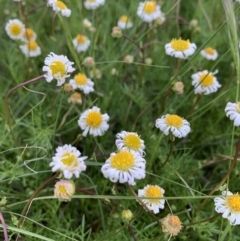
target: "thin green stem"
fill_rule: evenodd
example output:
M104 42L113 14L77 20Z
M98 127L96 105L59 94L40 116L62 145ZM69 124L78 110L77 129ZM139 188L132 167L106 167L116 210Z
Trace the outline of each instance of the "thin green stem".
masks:
M169 159L172 153L173 149L173 141L174 135L173 137L172 133L170 133L170 149L167 157L164 163L160 166L159 170L160 170L165 166Z
M190 117L194 111L202 96L203 95L199 94L196 99L196 100L191 109L187 117L186 118Z

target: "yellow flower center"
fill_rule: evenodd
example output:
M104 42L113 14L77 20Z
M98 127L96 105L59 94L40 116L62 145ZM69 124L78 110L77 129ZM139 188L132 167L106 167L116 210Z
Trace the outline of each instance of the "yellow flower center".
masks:
M55 3L57 7L61 9L62 10L66 10L67 8L67 6L61 1L56 1Z
M134 166L135 162L134 155L130 152L123 150L125 151L121 151L114 156L110 157L112 167L122 171L127 171Z
M18 24L15 23L11 25L9 30L11 34L17 36L21 33L22 29L22 27Z
M126 22L130 22L130 18L129 20L128 16L124 15L122 17L121 15L120 21L126 23Z
M145 193L146 197L162 197L163 194L162 193L161 189L157 186L152 186L148 187L148 188ZM159 202L159 199L148 199L148 202L155 203Z
M168 115L165 120L167 125L170 126L176 127L179 128L183 125L183 118L182 118L177 115Z
M67 190L66 190L65 186L62 185L58 187L58 190L61 194L66 195L67 194Z
M87 2L93 3L97 1L95 0L87 0Z
M205 49L204 48L204 52L210 55L214 55L215 51L216 50L210 47L209 47Z
M38 45L35 41L31 41L27 43L28 49L31 51L35 51L38 47Z
M28 40L34 39L33 38L35 34L35 33L32 29L28 28L27 28L24 34L24 38Z
M98 128L102 123L102 118L103 120L101 113L101 112L96 111L92 111L87 115L86 120L86 122L89 127L94 128Z
M83 35L78 34L76 38L77 42L80 44L84 44L86 41L86 37Z
M126 147L127 145L127 147L136 151L139 150L140 146L141 148L141 141L138 135L137 134L129 133L131 134L127 134L124 139L124 143Z
M182 40L181 38L179 39L172 39L171 43L171 47L176 51L184 51L189 49L190 45L190 44L189 40Z
M202 86L205 87L211 86L213 83L214 78L212 74L208 73L206 73L208 74L204 73L200 75L199 81Z
M240 212L240 197L238 193L235 194L231 196L227 196L226 199L227 205L231 211L236 212Z
M57 74L60 74L60 77L63 77L65 74L66 73L65 66L61 61L53 61L49 67L51 69L52 73L53 76Z
M73 167L77 166L77 159L75 155L69 152L67 152L63 154L61 158L61 161L64 165L69 166L75 166Z
M144 8L145 9L143 9L145 13L150 14L154 12L155 12L156 8L156 2L154 1L149 1L145 3Z
M76 84L81 85L86 85L87 81L87 78L85 74L78 73L80 74L75 75L74 79L76 83Z

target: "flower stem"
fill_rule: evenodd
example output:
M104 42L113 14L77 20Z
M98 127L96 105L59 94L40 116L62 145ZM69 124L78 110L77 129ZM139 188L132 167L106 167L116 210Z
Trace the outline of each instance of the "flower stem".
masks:
M6 224L3 216L1 210L0 213L0 222L1 220L3 230L4 236L5 241L9 241L7 231Z
M12 128L11 119L10 111L10 107L8 103L8 99L11 93L18 89L19 88L20 88L27 85L35 82L43 78L44 76L45 75L41 75L37 77L24 82L19 84L8 91L6 95L5 101L5 105L7 117L7 123L9 127L11 135L12 135L13 141L14 141L16 145L17 144L17 140L14 135Z
M144 48L139 45L136 41L132 39L128 36L124 34L121 35L126 39L131 42L138 47L142 54L142 63L146 62L145 61L144 52Z
M24 222L26 214L30 205L32 201L39 192L47 185L54 180L59 176L59 172L58 171L55 175L50 178L40 185L37 189L30 197L28 201L24 207L23 212L22 210L21 216L18 223L18 227L21 228Z
M96 193L95 192L84 189L76 189L76 193L79 193L80 192L92 195L96 195ZM108 205L111 206L112 210L115 209L115 208L111 202L109 201L111 200L105 200L107 199L100 198L99 200L103 202L103 203Z
M202 96L200 93L197 97L197 98L190 111L187 117L187 118L192 115L192 114L200 100Z
M231 165L226 174L216 187L212 189L212 191L207 195L210 196L222 186L226 181L228 179L236 164L237 160L240 150L240 137L237 143L236 148L236 149L233 160L232 161ZM205 199L200 205L197 209L195 213L193 214L193 218L195 217L198 212L202 209L209 199Z
M134 241L137 241L136 237L134 233L130 224L128 225L128 229Z
M162 169L168 161L172 153L173 149L173 141L174 135L173 137L172 133L170 133L170 141L171 141L170 145L170 149L167 157L165 161L160 167L159 169Z

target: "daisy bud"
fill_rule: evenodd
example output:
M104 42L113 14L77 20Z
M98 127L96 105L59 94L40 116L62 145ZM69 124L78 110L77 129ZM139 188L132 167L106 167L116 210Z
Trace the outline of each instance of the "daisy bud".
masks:
M179 81L175 82L172 88L173 91L177 93L176 94L180 95L183 94L184 89L184 85L183 82Z
M160 16L156 19L156 23L159 25L162 25L166 20L165 14L161 12Z
M118 70L117 72L116 68L112 68L111 71L111 75L118 75Z
M192 28L196 28L198 25L198 20L194 19L192 19L189 23L189 27Z
M87 67L93 67L95 64L95 62L93 58L91 57L86 57L83 62L83 66L84 65Z
M101 71L98 69L92 69L89 74L91 78L94 78L101 79L102 75Z
M135 58L131 55L128 55L124 57L124 62L128 63L129 64L133 63L134 59Z
M54 192L54 196L58 198L59 198L60 201L70 201L72 196L74 195L75 191L75 186L73 182L68 180L59 180L55 185Z
M87 19L85 17L83 20L83 26L87 28L88 28L92 27L92 23Z
M68 99L68 103L77 104L81 105L82 103L82 97L80 93L76 92L75 92L72 94L71 95Z
M92 32L96 32L96 28L95 27L91 27L87 30L89 30L89 32L94 33Z
M111 34L113 38L121 38L122 36L122 29L118 27L113 27L112 32Z
M124 223L128 223L132 220L133 216L132 212L128 209L129 210L123 210L121 216L122 220Z
M152 60L151 58L146 58L145 60L145 64L150 65L151 65L153 61Z
M68 83L66 83L65 85L64 83L63 90L66 92L71 92L73 89L72 85Z
M173 236L179 235L178 234L182 228L181 222L178 217L178 216L168 214L166 217L161 220L162 226L162 231L166 233L168 233Z

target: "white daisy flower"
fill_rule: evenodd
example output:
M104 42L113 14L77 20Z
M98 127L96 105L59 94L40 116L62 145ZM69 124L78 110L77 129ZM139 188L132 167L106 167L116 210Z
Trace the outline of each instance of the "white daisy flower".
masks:
M48 0L48 6L51 6L53 10L53 11L58 12L60 12L62 16L64 16L69 17L71 14L71 10L67 8L67 6L62 1L54 0Z
M166 54L172 56L176 58L180 58L184 59L193 54L194 54L195 51L197 47L196 46L194 43L190 43L189 40L182 40L181 38L179 39L171 39L173 40L169 43L165 45L165 48Z
M12 0L16 2L21 2L23 0Z
M106 0L86 0L84 3L84 7L89 10L93 10L97 8L102 5L104 5L105 1Z
M159 213L159 209L164 209L165 200L163 199L165 190L160 187L157 185L148 185L143 188L144 189L139 189L138 192L138 197L142 197L153 198L155 199L141 199L141 200L147 207L150 210L155 214ZM137 200L140 204L139 200ZM160 199L157 199L158 198Z
M78 53L80 52L84 52L87 51L88 47L89 48L91 42L85 35L81 35L79 34L72 40L74 41L72 41L75 48Z
M196 73L191 76L192 80L192 84L194 87L194 93L197 94L202 94L207 95L217 91L221 86L217 80L218 79L214 76L218 71L213 72L213 73L206 70L202 71L200 71Z
M5 30L7 34L10 38L14 40L18 40L21 39L25 31L25 26L20 20L16 19L11 19L13 20L9 20L5 27Z
M218 54L217 50L210 47L209 47L207 48L206 48L200 51L200 54L205 58L208 60L213 60L213 61L217 59L218 55Z
M130 150L132 151L130 151L126 149L123 149L117 153L112 153L105 163L102 167L101 170L105 178L109 178L110 180L111 181L115 183L119 181L121 183L129 183L129 185L134 185L136 184L134 179L141 179L145 178L145 170L146 162L144 158L137 152Z
M83 112L80 117L78 121L78 123L79 127L83 130L83 134L81 135L85 136L89 133L90 135L97 136L102 136L104 133L109 127L108 123L109 118L108 114L101 114L100 110L101 109L95 106L94 107Z
M234 103L228 102L225 108L226 116L230 118L230 120L233 120L234 122L234 126L240 126L240 102Z
M157 1L147 1L143 2L140 2L137 10L137 14L144 22L148 22L149 23L158 18L161 14L160 7L156 2Z
M238 193L234 194L232 192L228 191L223 191L221 197L215 197L214 200L215 204L215 208L216 212L221 213L223 218L227 218L230 222L231 225L239 225L240 223L240 196Z
M116 135L117 138L115 143L119 151L120 150L124 148L138 152L142 155L145 155L144 149L145 149L144 141L140 139L140 137L137 133L131 132L122 131Z
M172 114L174 115L167 114L156 120L155 126L161 130L165 135L168 135L170 131L175 137L181 138L187 136L191 129L190 127L190 123L188 121L177 115Z
M87 159L87 156L80 157L81 155L80 151L79 151L74 147L70 145L64 144L66 145L57 148L56 151L55 155L52 159L52 161L50 164L51 168L52 166L52 171L55 172L58 170L62 171L65 178L67 179L71 179L73 175L75 175L77 179L78 178L81 172L86 170L86 166L84 162L85 159Z
M36 57L40 55L41 55L41 49L38 44L34 41L30 41L23 45L20 45L21 52L22 51L25 55L27 57Z
M57 55L51 52L45 59L45 62L44 60L45 65L42 70L45 72L48 72L43 76L45 77L47 82L51 82L54 78L57 79L58 83L57 86L62 86L60 85L64 84L66 78L70 76L68 73L72 73L75 69L70 65L73 65L74 63L69 61L67 57L63 55Z
M37 35L31 28L27 28L23 34L22 39L24 42L35 41L37 39Z
M73 79L71 79L69 83L71 84L74 90L77 89L78 89L82 90L84 94L89 94L89 93L94 91L94 82L89 78L87 78L85 74L79 73L73 77L75 78Z
M133 24L129 17L125 15L122 15L118 21L117 26L122 29L127 29L132 27L133 25Z

